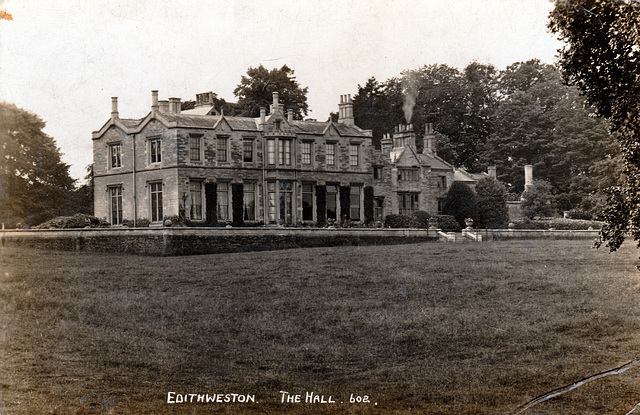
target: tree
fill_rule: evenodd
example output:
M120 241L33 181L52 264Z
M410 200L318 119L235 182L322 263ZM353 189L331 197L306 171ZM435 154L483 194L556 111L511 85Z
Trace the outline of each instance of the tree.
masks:
M510 190L515 193L522 191L524 184L524 165L533 164L536 178L548 181L558 195L562 210L585 208L582 201L602 190L602 185L614 171L601 168L617 157L619 151L614 138L609 133L606 121L590 116L590 110L585 104L577 88L564 85L560 73L551 66L543 64L536 60L515 63L502 72L497 87L500 98L493 114L493 131L481 148L483 164L496 164L499 179L510 185Z
M523 215L528 218L532 219L537 216L540 217L554 217L557 213L557 197L553 192L553 188L549 182L541 180L534 180L533 185L522 194L522 200L521 207Z
M446 196L443 207L442 212L443 215L449 215L453 216L460 226L465 228L465 218L471 218L475 220L476 214L476 196L474 191L467 184L460 182L454 182L449 189Z
M504 184L490 177L486 177L478 181L476 185L476 209L477 227L486 229L493 228L505 228L508 224L508 211L506 201L507 194Z
M391 78L383 83L378 82L374 76L367 80L364 86L358 85L358 93L353 97L354 113L354 121L356 125L364 129L372 130L373 137L372 141L374 146L380 147L380 141L383 135L392 131L394 127L403 122L403 97L401 81L396 78Z
M34 225L56 216L66 213L74 187L74 181L69 174L69 166L61 161L61 154L54 140L42 131L46 124L38 116L8 103L0 103L0 221L11 226L19 222L28 225Z
M559 61L566 82L577 85L586 98L588 103L594 107L596 114L609 120L611 130L617 133L624 163L625 181L611 190L604 216L606 223L601 232L599 245L604 242L612 251L619 248L628 232L640 245L640 184L640 102L638 98L640 91L640 84L637 77L640 72L640 5L634 1L596 0L557 0L551 13L548 26L566 45L560 50Z
M308 108L307 99L308 87L301 88L294 75L294 71L285 64L279 69L268 70L262 65L256 68L249 67L246 76L242 76L240 84L235 88L234 93L238 100L237 105L242 116L255 117L260 116L260 107L268 108L273 101L273 92L279 92L279 100L284 106L285 110L290 109L294 110L294 119L301 119L308 114Z

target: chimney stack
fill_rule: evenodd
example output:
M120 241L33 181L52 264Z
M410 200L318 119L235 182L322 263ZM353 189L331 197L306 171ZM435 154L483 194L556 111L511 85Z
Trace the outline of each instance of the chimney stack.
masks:
M288 109L287 112L287 118L288 122L292 122L293 120L293 115L294 113L293 109Z
M158 96L158 90L152 90L152 105L151 107L152 111L156 111L159 109Z
M525 178L525 191L529 190L533 185L533 166L531 165L526 165L524 166Z
M260 107L260 124L265 124L266 120L266 108L264 107Z
M170 106L169 101L165 100L160 100L159 103L159 111L162 112L166 113L170 112Z
M279 93L275 90L272 94L273 98L273 102L272 102L270 110L270 114L272 114L276 112L276 110L278 110L282 111L282 104L279 103Z
M118 97L112 97L111 100L112 104L111 117L113 119L119 118L118 105Z
M390 153L392 149L393 145L393 141L390 134L386 133L388 134L383 134L383 136L381 140L381 150L384 155L388 156Z
M180 114L181 112L181 99L179 98L169 98L169 112L175 114Z
M339 112L339 117L338 122L349 125L354 125L353 102L350 94L340 95Z
M425 126L425 132L423 140L423 154L436 155L434 142L435 140L435 134L432 123L427 123Z

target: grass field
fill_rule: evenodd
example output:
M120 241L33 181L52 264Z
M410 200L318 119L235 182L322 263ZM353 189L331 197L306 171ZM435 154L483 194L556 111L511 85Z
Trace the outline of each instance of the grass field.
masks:
M590 248L590 241L517 241L474 244L426 244L367 247L343 247L183 257L150 257L29 250L10 247L0 248L0 414L68 414L325 413L506 414L535 397L640 357L640 277L636 249L629 245L614 254ZM626 414L640 402L640 367L602 378L528 409L525 414ZM197 403L168 403L169 391L181 396L192 394L247 394L255 397L255 403ZM310 391L336 403L303 403ZM302 403L282 403L282 390L300 396ZM348 402L367 395L369 403Z

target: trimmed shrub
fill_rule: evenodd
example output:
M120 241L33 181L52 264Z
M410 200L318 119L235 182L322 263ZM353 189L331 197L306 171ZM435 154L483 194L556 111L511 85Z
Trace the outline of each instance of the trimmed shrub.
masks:
M449 232L456 232L461 231L462 227L454 217L450 215L436 215L435 217L438 221L438 226L442 231Z
M80 228L84 228L88 227L95 228L109 227L111 225L106 221L93 216L79 213L72 216L64 216L51 219L34 227L34 229L57 229Z
M506 190L504 185L495 179L488 177L478 181L476 185L476 228L495 229L506 228L509 222L508 211L506 203Z
M411 215L394 214L390 214L385 217L385 227L394 228L413 228L417 227L417 222L415 216Z
M340 211L341 212L340 216L341 222L347 222L350 218L350 186L340 186L339 191L339 195Z
M364 186L364 223L368 225L374 222L374 190L372 186Z
M206 218L206 222L207 226L217 226L217 183L205 183L205 188Z
M232 197L232 222L233 226L240 226L244 223L243 206L243 183L231 183Z
M316 186L316 196L317 218L317 224L320 228L326 225L326 186L322 185L323 186Z
M587 220L569 219L560 218L558 219L534 220L526 219L514 221L511 222L514 229L521 229L546 230L550 229L563 230L587 230L590 228L596 230L601 229L603 222Z
M414 217L415 225L416 227L421 228L428 228L429 226L429 220L431 216L428 212L422 211L415 211L412 216Z
M444 202L442 213L445 215L453 216L461 228L465 226L464 222L466 218L473 218L475 221L476 213L476 197L474 191L467 185L461 182L454 182L450 187Z

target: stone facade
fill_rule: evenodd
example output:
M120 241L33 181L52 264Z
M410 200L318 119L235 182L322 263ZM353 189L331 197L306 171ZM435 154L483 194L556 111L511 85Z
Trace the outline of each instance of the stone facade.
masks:
M159 102L157 91L152 91L151 111L142 119L120 119L116 98L112 99L111 118L101 129L93 133L94 183L95 216L105 218L112 224L147 222L161 224L168 218L186 219L207 225L223 224L260 224L301 225L380 221L389 213L409 213L422 209L435 214L453 180L476 180L472 175L454 168L436 155L432 144L433 130L427 129L425 152L418 154L415 148L415 134L410 125L399 126L393 135L386 136L381 150L373 148L371 131L361 129L354 124L352 100L347 94L340 97L338 122L294 121L291 110L286 113L275 92L269 114L264 108L258 118L224 116L211 105L210 94L198 94L195 109L182 111L179 97Z

